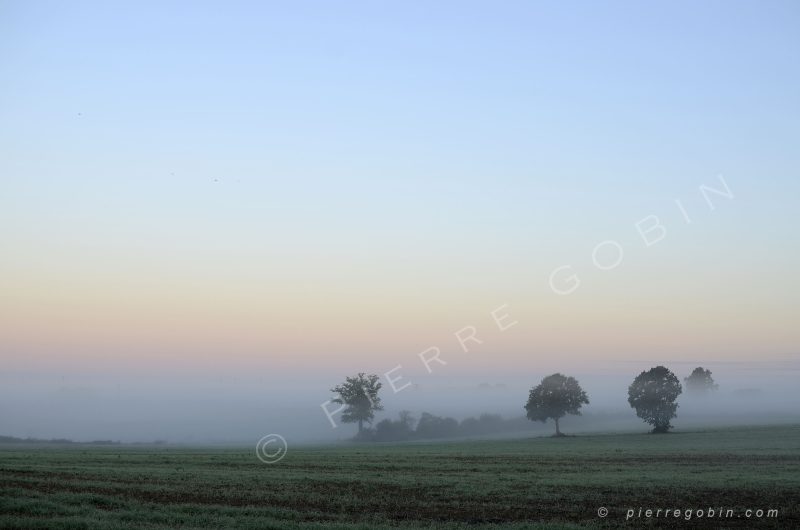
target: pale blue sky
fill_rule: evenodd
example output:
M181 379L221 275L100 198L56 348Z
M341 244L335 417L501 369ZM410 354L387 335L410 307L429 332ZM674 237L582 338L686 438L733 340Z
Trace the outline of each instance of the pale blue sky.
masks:
M487 300L524 302L547 293L548 272L565 261L596 275L587 264L594 243L615 238L628 247L627 271L601 276L612 287L580 302L596 308L649 288L640 283L653 278L666 292L679 285L696 293L677 302L642 294L678 315L686 304L731 305L731 292L741 295L748 310L780 315L781 331L770 351L789 350L795 335L788 323L798 286L796 278L800 151L800 6L795 2L462 2L128 2L16 2L0 1L0 214L4 280L18 292L5 311L22 302L78 313L90 310L65 293L103 292L90 311L114 314L150 282L161 290L176 285L209 303L222 292L246 295L253 285L280 300L304 298L320 322L352 304L352 330L341 324L342 334L356 334L362 312L386 321L380 329L405 326L402 315L459 311L468 306L485 313ZM650 213L662 216L671 233L664 245L644 256L632 223ZM736 202L710 216L696 187L713 183L723 173L736 194ZM691 231L681 225L672 200L683 198L697 220ZM155 294L147 303L159 308L164 301ZM437 293L438 288L467 293L462 296ZM313 322L302 331L314 335Z
M639 197L673 196L677 187L720 172L796 186L800 78L798 68L800 8L795 2L614 3L610 4L541 2L333 3L17 2L0 2L0 94L4 174L73 188L97 179L119 181L157 179L163 194L218 193L218 186L199 191L195 182L207 179L250 179L248 195L296 206L299 198L324 212L333 198L372 215L396 204L449 209L496 200L500 209L522 209L542 195L622 202Z

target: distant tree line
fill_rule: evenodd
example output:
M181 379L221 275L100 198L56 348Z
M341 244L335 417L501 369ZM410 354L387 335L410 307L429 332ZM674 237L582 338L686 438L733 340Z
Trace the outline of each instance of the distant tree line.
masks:
M482 414L476 417L469 417L461 421L451 417L438 416L424 411L419 418L415 418L409 411L401 411L396 419L384 419L376 423L374 427L365 427L356 436L356 440L383 442L437 439L487 435L500 432L505 432L525 429L525 422L523 418L506 419L497 414Z
M29 437L27 438L22 438L10 436L0 436L0 443L17 444L71 444L94 445L116 445L122 443L118 441L106 440L97 440L86 442L77 442L70 439L41 439Z
M505 420L499 415L489 414L468 418L460 422L452 417L439 417L425 411L417 421L408 411L401 412L397 420L384 419L371 428L375 412L383 410L379 394L381 384L377 375L358 374L330 390L337 396L331 401L345 406L341 418L344 423L358 423L358 432L355 439L366 441L400 441L420 439L446 438L487 434L502 431ZM667 433L672 427L671 420L677 416L678 405L676 401L683 388L675 374L663 365L639 373L628 388L628 404L645 423L652 425L652 433ZM581 406L589 404L588 396L575 378L556 373L546 377L537 385L530 390L528 400L524 407L529 420L543 422L553 419L556 437L566 436L560 431L560 419L567 415L581 415ZM709 370L698 366L684 381L689 392L694 395L706 395L718 389Z

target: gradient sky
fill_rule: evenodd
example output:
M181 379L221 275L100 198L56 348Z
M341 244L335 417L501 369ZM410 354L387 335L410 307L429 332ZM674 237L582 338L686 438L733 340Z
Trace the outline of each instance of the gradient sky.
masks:
M0 2L0 355L5 373L263 373L267 380L284 383L301 372L334 381L359 370L383 372L400 363L408 375L425 374L416 353L438 345L453 374L540 374L543 369L577 370L609 361L747 361L790 358L798 353L800 149L800 6L795 2L693 2L596 4L591 2L190 2ZM626 253L620 267L602 272L592 265L592 247L607 239L618 241ZM583 284L570 296L554 295L547 282L553 268L570 263ZM668 230L665 240L646 248L633 223L654 214ZM468 324L476 327L484 344L462 353L452 334ZM721 174L736 197L714 197L716 208L710 211L698 186L720 187ZM518 326L499 334L488 313L504 303ZM674 200L681 200L693 223L686 224Z

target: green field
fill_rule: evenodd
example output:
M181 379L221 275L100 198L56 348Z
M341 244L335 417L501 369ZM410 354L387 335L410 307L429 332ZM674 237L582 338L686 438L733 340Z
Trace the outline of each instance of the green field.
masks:
M275 464L262 464L252 448L207 448L111 446L0 446L0 528L322 528L511 528L593 526L612 528L624 525L629 508L734 509L735 517L722 519L636 518L626 523L633 527L724 527L800 527L800 425L671 433L667 435L631 434L586 435L560 439L532 438L515 440L310 447L290 447L287 457ZM778 517L745 518L744 509L779 509ZM600 519L598 508L607 507L610 515Z

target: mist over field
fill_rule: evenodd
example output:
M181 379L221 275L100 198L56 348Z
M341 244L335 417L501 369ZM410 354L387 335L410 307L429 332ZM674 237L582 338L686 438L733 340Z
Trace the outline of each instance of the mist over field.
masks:
M288 384L266 372L262 375L228 373L213 377L186 374L125 376L121 374L82 375L18 374L6 375L0 386L0 413L4 435L50 439L63 438L79 441L110 440L126 442L217 443L251 444L268 433L282 434L290 444L344 440L353 437L354 425L338 422L334 430L320 405L332 396L328 390L347 374L326 375L312 373ZM684 391L674 424L679 431L717 426L788 423L800 421L798 379L800 363L790 356L784 362L694 363L665 363L683 380L697 364L711 369L720 389L708 396L693 396ZM495 373L483 378L458 374L448 378L446 365L441 375L420 373L396 384L397 388L409 381L413 385L395 394L384 378L382 391L384 411L377 413L374 424L384 418L395 419L401 410L409 410L417 419L423 411L460 420L486 413L499 414L508 419L524 417L528 391L548 372L520 375ZM600 362L590 371L570 370L590 396L590 405L583 407L583 415L563 418L563 428L568 432L648 431L627 402L627 389L636 374L652 366L641 362ZM525 435L549 435L553 426L524 420ZM497 435L520 436L516 425L511 432L501 428ZM458 361L470 363L466 356Z

